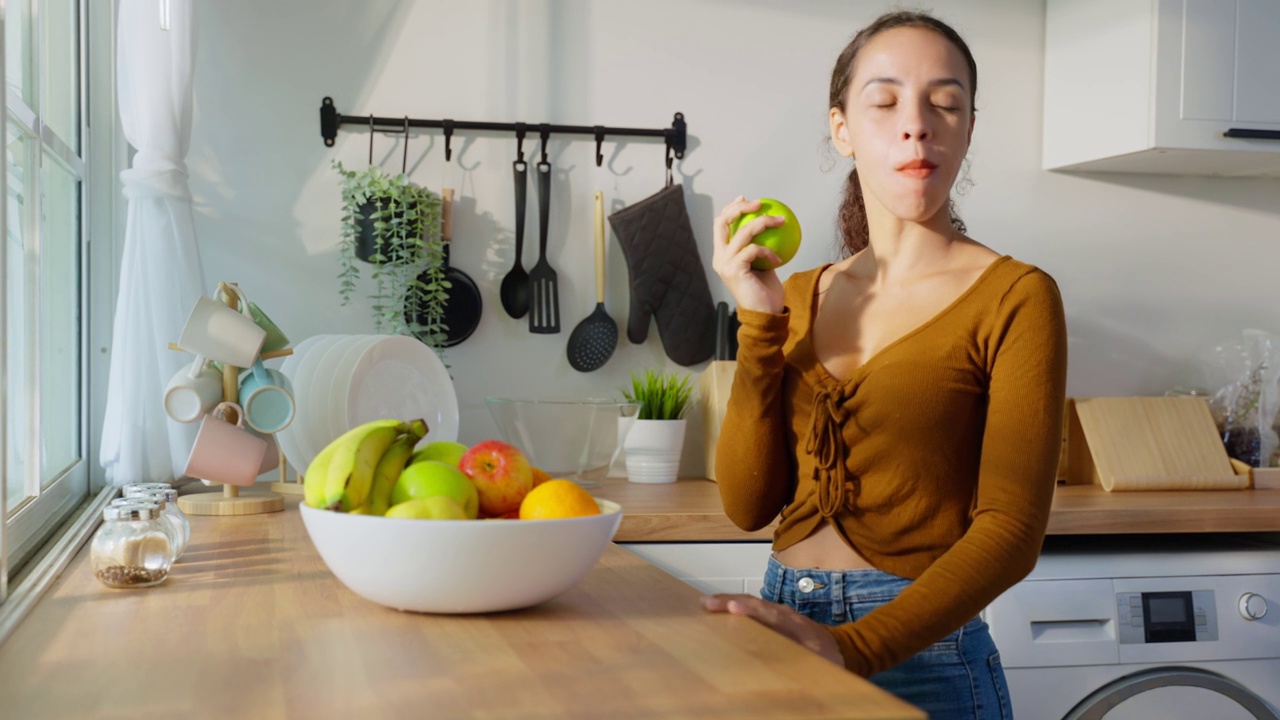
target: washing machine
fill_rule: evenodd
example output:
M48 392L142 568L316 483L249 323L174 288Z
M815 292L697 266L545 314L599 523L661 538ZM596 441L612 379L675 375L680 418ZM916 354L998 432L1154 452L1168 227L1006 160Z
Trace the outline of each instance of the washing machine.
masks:
M1280 720L1280 536L1272 534L1224 535L1049 537L1034 572L991 604L984 614L1000 652L1015 718L1026 720Z

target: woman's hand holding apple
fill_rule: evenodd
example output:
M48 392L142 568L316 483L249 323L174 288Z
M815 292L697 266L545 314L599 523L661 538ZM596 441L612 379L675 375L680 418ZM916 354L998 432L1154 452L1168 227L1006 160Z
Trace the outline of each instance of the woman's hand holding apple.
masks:
M775 267L783 262L772 249L752 242L755 236L767 229L782 226L784 219L774 216L760 216L744 224L730 237L730 226L740 215L760 209L760 203L740 196L723 208L716 220L714 234L713 267L733 296L739 308L775 314L783 312L783 286L774 270L754 270L751 263L761 259Z

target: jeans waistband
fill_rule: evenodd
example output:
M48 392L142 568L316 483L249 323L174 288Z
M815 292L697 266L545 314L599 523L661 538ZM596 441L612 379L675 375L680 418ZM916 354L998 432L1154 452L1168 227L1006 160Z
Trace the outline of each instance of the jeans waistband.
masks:
M780 603L791 604L798 602L883 602L894 599L912 580L871 568L844 570L828 570L808 568L794 568L784 564L771 555L766 568L764 586Z

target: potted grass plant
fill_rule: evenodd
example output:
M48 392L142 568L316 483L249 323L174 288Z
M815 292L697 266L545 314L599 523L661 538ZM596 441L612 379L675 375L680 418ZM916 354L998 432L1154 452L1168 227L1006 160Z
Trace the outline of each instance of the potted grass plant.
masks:
M690 377L662 371L646 370L643 376L631 375L631 387L621 389L625 401L642 403L640 414L625 436L624 446L626 471L629 481L640 483L670 483L677 479L684 442L687 412L692 405L692 387Z
M340 176L343 204L339 281L342 304L348 305L361 274L357 260L370 264L374 290L370 296L376 331L414 336L441 352L445 338L444 305L449 285L444 276L443 247L440 230L442 206L440 196L414 183L404 174L390 175L376 165L364 170L348 170L338 161L333 166Z

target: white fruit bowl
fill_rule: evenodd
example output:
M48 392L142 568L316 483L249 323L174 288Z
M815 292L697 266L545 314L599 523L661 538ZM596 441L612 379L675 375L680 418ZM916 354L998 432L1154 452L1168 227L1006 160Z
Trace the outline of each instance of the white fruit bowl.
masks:
M597 498L602 515L553 520L447 520L403 519L347 514L299 505L305 527L320 556L336 577L353 592L375 603L403 611L450 614L495 612L529 607L549 600L575 587L597 563L623 518L619 504Z

